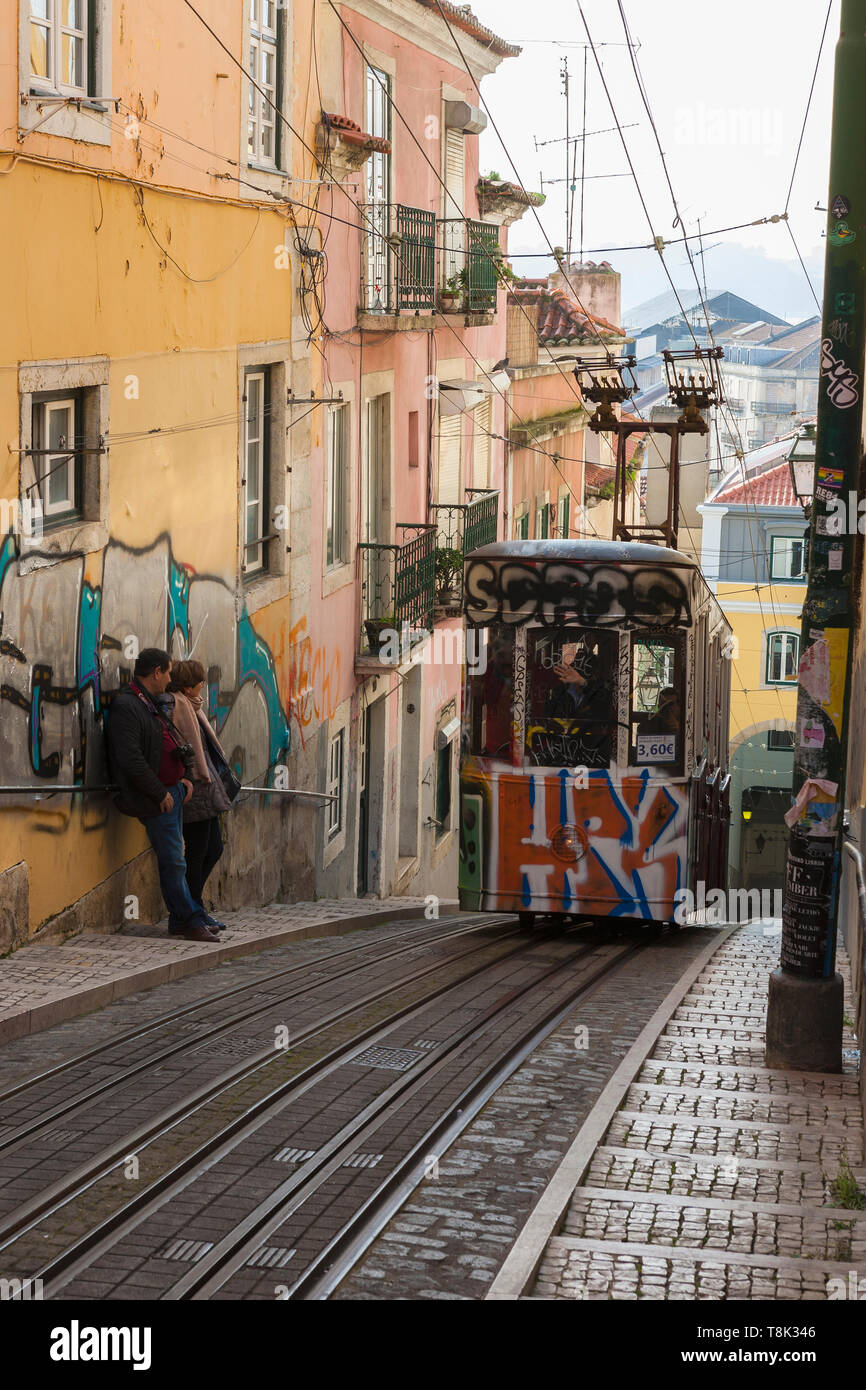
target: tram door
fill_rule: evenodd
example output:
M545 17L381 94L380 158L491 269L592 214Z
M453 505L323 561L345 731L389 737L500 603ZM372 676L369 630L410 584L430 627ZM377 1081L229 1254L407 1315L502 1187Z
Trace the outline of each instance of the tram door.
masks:
M359 783L357 895L361 896L369 892L369 805L370 735L372 711L368 705L364 710L360 721L359 736Z

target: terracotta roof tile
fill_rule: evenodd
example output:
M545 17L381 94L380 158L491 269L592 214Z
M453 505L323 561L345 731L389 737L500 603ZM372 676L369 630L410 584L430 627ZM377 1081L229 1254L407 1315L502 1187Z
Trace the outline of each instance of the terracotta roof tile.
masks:
M544 281L529 280L518 283L509 294L509 302L517 304L535 304L539 305L538 326L538 338L540 343L570 342L576 340L598 341L599 334L615 337L622 336L622 330L602 317L583 311L576 300L563 291L547 289Z
M713 497L713 503L738 505L736 504L800 507L794 492L789 463L785 461L744 482L741 478L736 478Z
M334 113L327 113L322 111L322 119L324 124L339 132L342 139L349 144L363 145L369 149L384 153L391 153L391 142L382 137L375 137L362 131L360 126L356 122L345 116Z
M479 41L492 52L504 57L517 56L522 52L519 46L509 44L481 24L468 5L457 6L448 0L417 0L423 7L440 16L444 15L449 23Z
M599 488L615 479L615 468L596 464L588 461L585 465L585 483L591 487Z

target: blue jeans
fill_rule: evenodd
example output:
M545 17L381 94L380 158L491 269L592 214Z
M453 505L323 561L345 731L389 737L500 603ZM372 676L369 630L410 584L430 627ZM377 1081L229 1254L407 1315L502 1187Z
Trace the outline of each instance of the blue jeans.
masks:
M182 809L184 798L184 789L181 782L166 790L173 798L173 808L143 822L157 860L161 892L169 912L168 932L181 932L191 927L204 925L203 908L192 898L187 881L182 829Z

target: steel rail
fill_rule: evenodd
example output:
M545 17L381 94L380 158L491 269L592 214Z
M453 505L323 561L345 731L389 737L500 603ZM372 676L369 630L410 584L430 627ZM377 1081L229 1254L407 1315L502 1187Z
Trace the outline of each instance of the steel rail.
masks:
M225 1285L246 1262L361 1145L442 1069L469 1043L482 1036L496 1019L517 1002L565 971L572 970L576 961L594 950L593 946L575 951L567 960L557 963L528 985L509 991L477 1017L457 1030L453 1036L417 1063L410 1074L401 1076L326 1142L317 1153L256 1206L229 1234L212 1246L161 1298L165 1300L207 1299ZM642 947L629 946L608 964L608 968ZM569 1008L582 995L586 986L581 986L569 995Z
M634 954L646 948L649 942L637 944L599 970L565 1003L555 1008L532 1030L528 1032L468 1086L414 1145L353 1216L288 1289L286 1297L292 1299L319 1300L327 1298L339 1285L411 1194L427 1176L431 1147L435 1146L437 1160L463 1132L496 1092L575 1007L577 1000L585 998Z
M437 987L397 1011L384 1022L374 1023L310 1064L253 1105L150 1184L148 1188L79 1239L38 1271L50 1298L145 1221L293 1102L353 1057L386 1038L397 1024L410 1022L443 995L460 988L500 963L531 950L540 938L527 942L523 933L517 948L496 961L485 963L455 981ZM299 1037L304 1042L357 1010L370 1000L345 1010ZM105 1169L77 1190L82 1191L104 1176ZM406 983L406 979L382 992L379 998ZM595 947L587 946L581 954L590 953ZM433 967L422 974L433 973Z
M123 1086L137 1075L151 1070L169 1058L232 1031L244 1022L290 1002L369 966L374 966L418 949L482 930L488 923L480 922L474 925L463 924L451 931L441 934L428 943L412 941L384 952L362 964L353 964L323 978L318 978L300 988L244 1010L193 1037L185 1037L154 1053L141 1062L134 1063L121 1072L94 1085L42 1114L36 1119L19 1126L0 1137L0 1154L19 1148L33 1136L61 1118ZM297 966L284 973L292 974L307 967Z
M366 950L381 943L366 941L271 973L257 980L231 987L159 1016L140 1027L133 1028L51 1067L23 1079L0 1093L0 1105L8 1099L100 1054L128 1042L134 1042L151 1032L170 1023L237 995L267 986L271 982ZM509 914L468 914L460 919L464 924L476 920L496 924ZM419 934L428 930L431 924L425 923L413 928ZM447 938L433 936L430 942ZM391 924L373 922L372 926ZM404 940L413 933L403 935ZM450 921L450 917L438 920Z
M0 1227L0 1252L15 1243L20 1237L102 1179L130 1155L141 1150L257 1070L286 1055L272 1045L205 1084L106 1147L102 1151L22 1204ZM202 1172L208 1155L221 1144L227 1153L239 1139L223 1143L245 1127L251 1116L265 1115L260 1124L308 1087L307 1077L331 1066L340 1065L345 1053L365 1048L394 1026L394 1022L420 1011L441 995L466 983L499 961L485 963L456 980L438 987L392 1016L386 1024L375 1023L293 1077L287 1079L159 1177L140 1194L58 1258L65 1263L66 1257L149 1201L154 1193L181 1179L178 1191ZM439 962L434 962L336 1010L296 1035L294 1048L395 992L501 942L502 937L492 942L482 942ZM532 947L516 926L512 934L523 937L517 947L499 959L509 960ZM59 1267L55 1260L40 1277L46 1278Z

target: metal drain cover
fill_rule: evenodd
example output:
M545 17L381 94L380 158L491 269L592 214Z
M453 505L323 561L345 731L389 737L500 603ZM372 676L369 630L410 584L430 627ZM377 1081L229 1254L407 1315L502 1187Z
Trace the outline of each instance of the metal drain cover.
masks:
M202 1042L201 1049L197 1047L190 1049L194 1053L206 1047L208 1054L220 1057L237 1058L247 1058L252 1050L262 1050L262 1040L243 1036L228 1036L210 1041Z
M58 1129L48 1131L41 1136L41 1141L62 1144L67 1144L72 1142L83 1134L84 1131L77 1129Z
M296 1253L296 1248L280 1247L262 1247L245 1262L248 1267L283 1268Z
M279 1151L274 1157L274 1161L288 1163L302 1163L313 1157L316 1151L293 1147L286 1147Z
M175 1239L160 1253L160 1258L176 1261L196 1262L214 1247L212 1242L195 1241L187 1239Z
M352 1060L350 1064L358 1066L404 1071L409 1069L426 1054L422 1051L406 1048L393 1048L377 1046L370 1048Z

